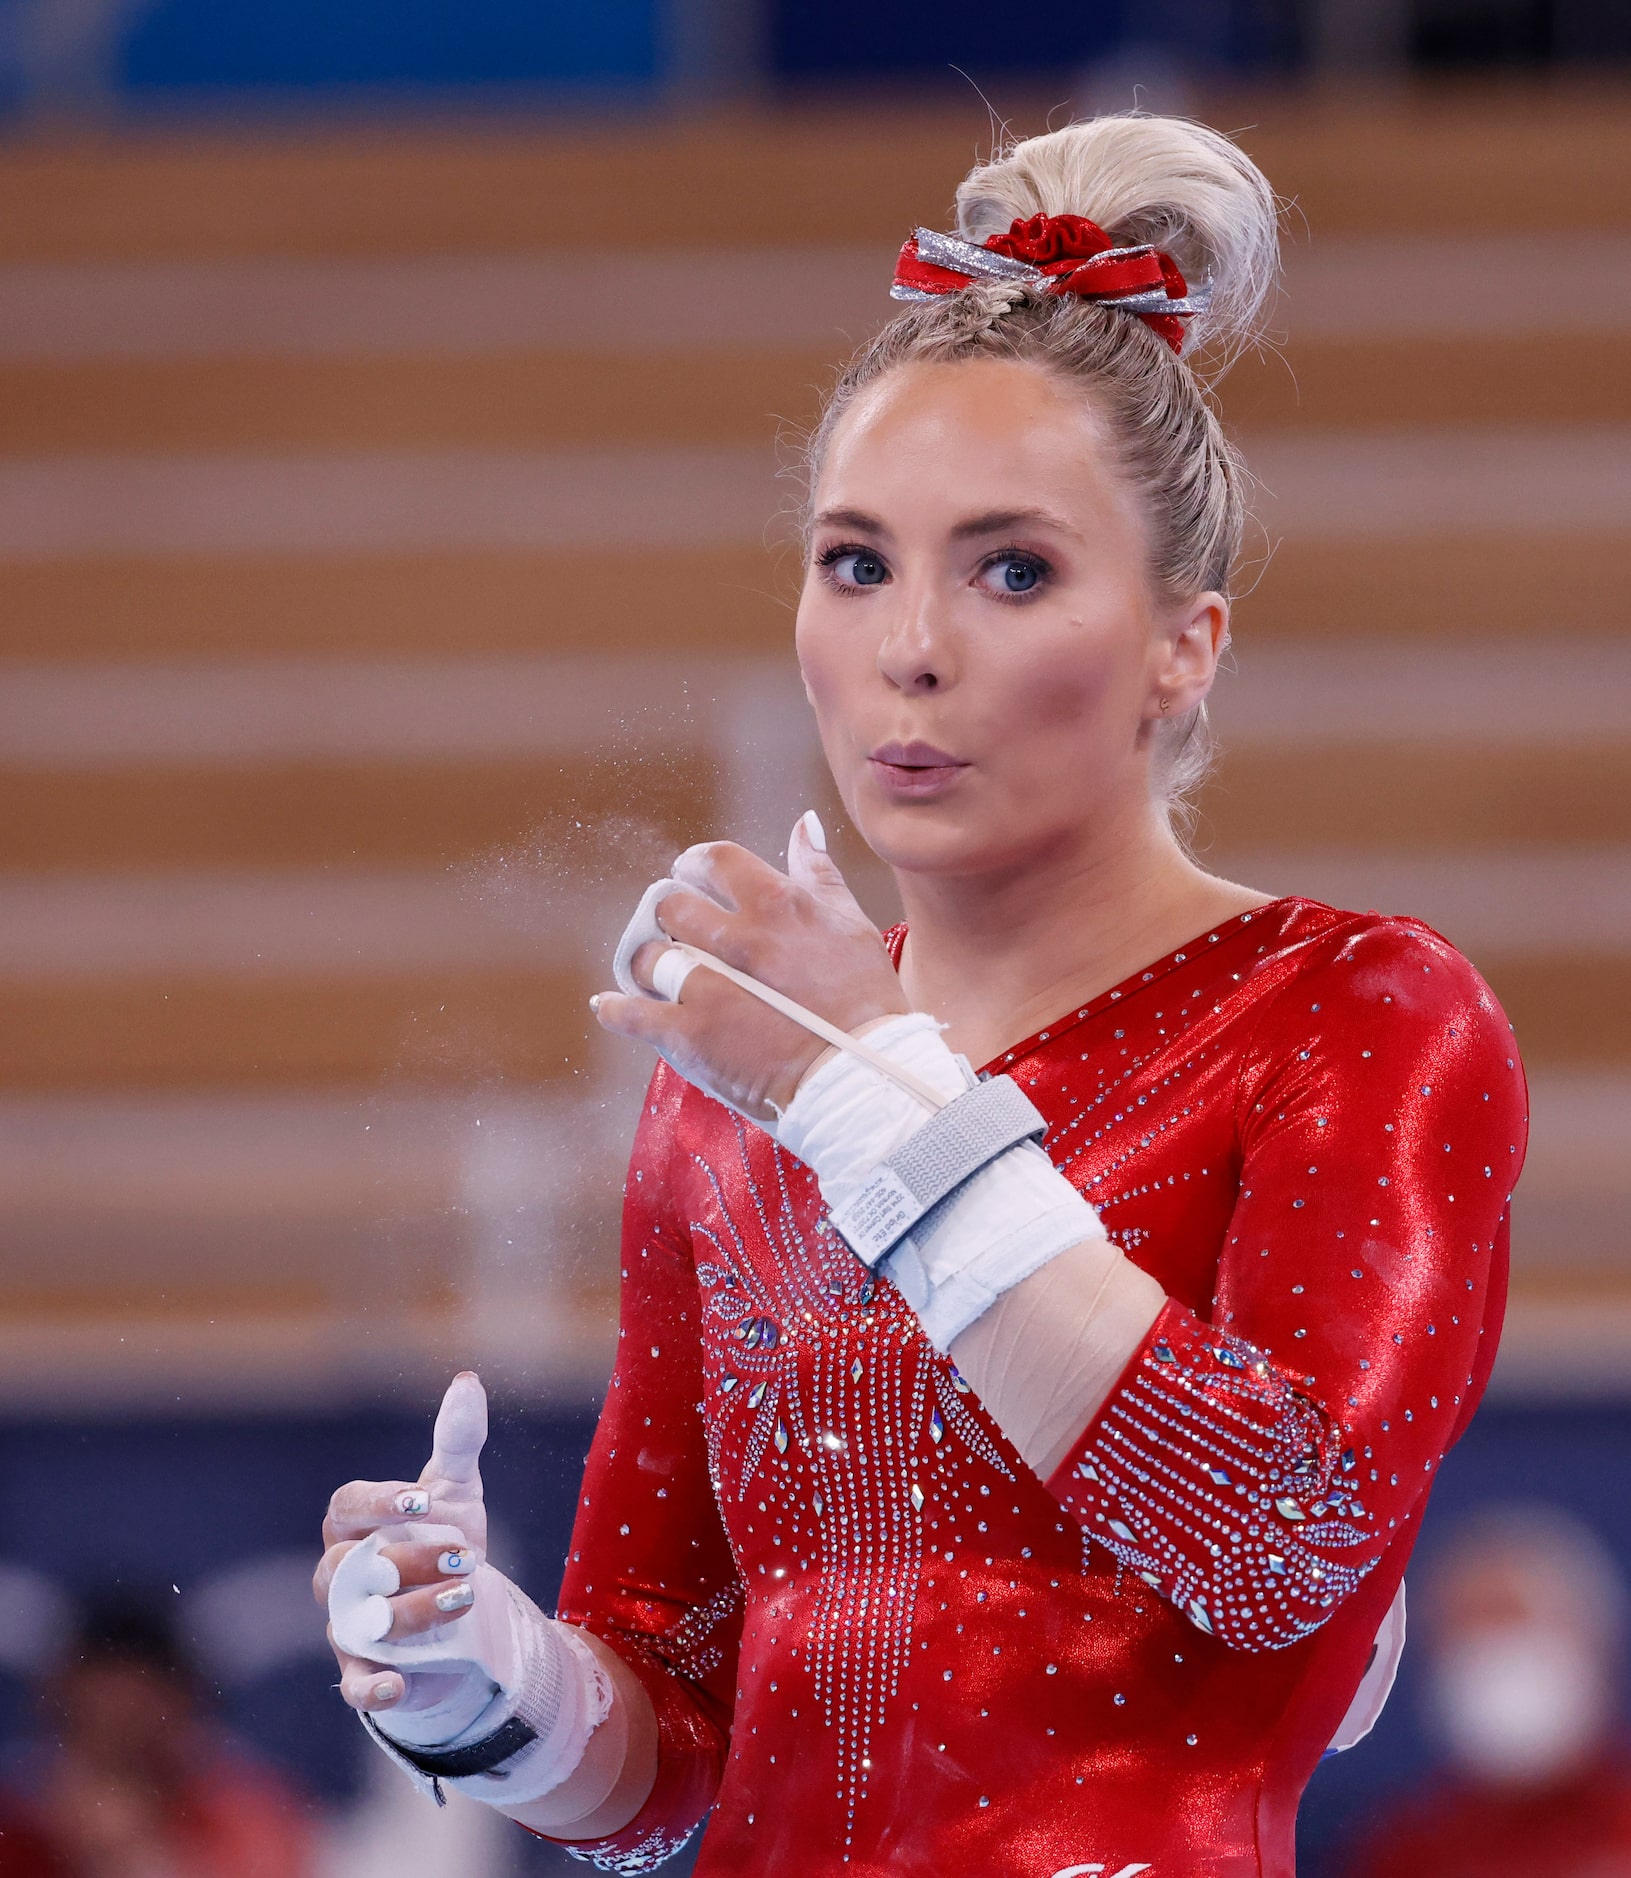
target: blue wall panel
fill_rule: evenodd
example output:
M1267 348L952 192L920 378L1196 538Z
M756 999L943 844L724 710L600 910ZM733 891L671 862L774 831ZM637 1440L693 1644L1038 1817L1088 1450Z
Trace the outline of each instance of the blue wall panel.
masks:
M221 0L162 0L139 18L124 47L122 85L134 93L252 90L321 90L348 87L455 87L649 83L659 75L660 21L655 0L595 0L592 6L560 0L307 0L259 0L252 6Z
M879 6L876 0L774 0L772 12L773 65L779 74L793 78L820 78L842 84L846 77L863 80L886 76L956 77L951 67L959 67L977 84L991 73L1034 72L1053 66L1069 72L1107 54L1122 38L1122 0L1035 0L1018 15L990 5L988 0L899 0Z
M1106 60L1130 86L1141 64L1157 74L1172 64L1197 72L1283 68L1295 57L1300 17L1298 0L1038 0L1015 12L991 6L988 0L769 0L773 70L784 78L842 86L847 79L909 78L924 82L971 82L978 86L1007 75L1034 75L1061 85L1061 99Z
M214 1422L100 1422L0 1425L0 1560L38 1565L81 1592L119 1586L170 1599L185 1631L189 1592L214 1570L292 1549L315 1554L317 1526L331 1488L352 1476L412 1478L424 1460L430 1421L426 1412L236 1418ZM1487 1408L1443 1467L1416 1558L1424 1564L1465 1514L1489 1502L1523 1500L1562 1506L1595 1529L1631 1574L1631 1497L1623 1489L1631 1440L1631 1407L1554 1410ZM556 1593L592 1416L551 1414L496 1401L486 1464L490 1504L505 1528L502 1557L546 1607ZM1420 1651L1407 1649L1396 1695L1371 1739L1319 1769L1303 1808L1301 1878L1320 1878L1333 1870L1345 1843L1390 1792L1417 1779L1433 1757L1419 1720ZM358 1734L331 1692L332 1673L315 1656L233 1694L226 1710L232 1725L300 1773L314 1791L337 1796L356 1777ZM17 1731L23 1709L22 1691L0 1684L0 1736Z

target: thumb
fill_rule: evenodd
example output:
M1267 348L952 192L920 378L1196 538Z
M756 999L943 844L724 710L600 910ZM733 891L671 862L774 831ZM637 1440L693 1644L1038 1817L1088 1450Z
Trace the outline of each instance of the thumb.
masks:
M473 1484L480 1493L480 1456L488 1431L487 1401L482 1384L474 1372L464 1371L455 1376L445 1394L434 1424L432 1455L421 1479L434 1477L458 1484Z
M828 853L825 830L815 810L806 811L795 824L788 844L788 875L795 883L826 904L848 908L857 907L857 903L836 863Z

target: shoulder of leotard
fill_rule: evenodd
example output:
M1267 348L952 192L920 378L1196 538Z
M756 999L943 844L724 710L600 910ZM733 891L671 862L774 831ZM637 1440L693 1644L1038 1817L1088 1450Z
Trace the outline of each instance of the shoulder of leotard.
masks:
M1344 909L1308 899L1288 899L1262 909L1262 914L1280 913L1281 955L1289 953L1293 969L1279 986L1273 1003L1282 1010L1308 1002L1325 1003L1328 1014L1341 1002L1392 1002L1399 1016L1430 1023L1451 1012L1480 1013L1492 1034L1510 1041L1510 1028L1492 989L1472 961L1438 930L1413 916Z
M1346 909L1306 897L1290 896L1259 909L1258 919L1279 913L1284 941L1298 949L1301 968L1307 972L1361 957L1378 962L1395 961L1429 967L1436 965L1457 977L1478 976L1475 965L1444 935L1416 916Z

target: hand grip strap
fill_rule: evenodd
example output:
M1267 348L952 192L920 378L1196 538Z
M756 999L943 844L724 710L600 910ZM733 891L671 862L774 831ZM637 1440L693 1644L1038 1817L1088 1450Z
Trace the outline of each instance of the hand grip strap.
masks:
M499 1774L503 1764L538 1738L535 1729L519 1715L513 1715L486 1737L457 1748L429 1749L400 1742L385 1734L370 1715L361 1717L373 1736L399 1761L405 1761L424 1774L438 1780L470 1777L477 1774Z
M918 1077L779 992L696 947L672 939L659 924L656 911L669 894L688 889L685 882L669 877L653 883L645 892L616 946L612 968L615 981L623 994L677 1002L685 971L661 973L657 987L649 989L640 985L633 976L633 959L643 944L660 942L666 947L658 962L684 960L687 969L700 966L716 972L834 1047L850 1053L904 1089L933 1113L944 1106L945 1099Z
M911 1094L934 1114L946 1107L946 1099L916 1075L871 1048L863 1039L856 1038L779 992L709 954L681 942L670 940L668 946L694 964L719 974L834 1047L851 1054Z

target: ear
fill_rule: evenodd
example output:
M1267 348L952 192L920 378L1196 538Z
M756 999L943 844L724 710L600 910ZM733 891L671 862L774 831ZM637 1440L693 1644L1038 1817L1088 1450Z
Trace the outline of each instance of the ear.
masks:
M1154 661L1144 715L1147 720L1175 719L1196 708L1207 696L1215 678L1219 660L1229 641L1229 601L1217 591L1207 591L1169 617L1158 634L1154 650Z

